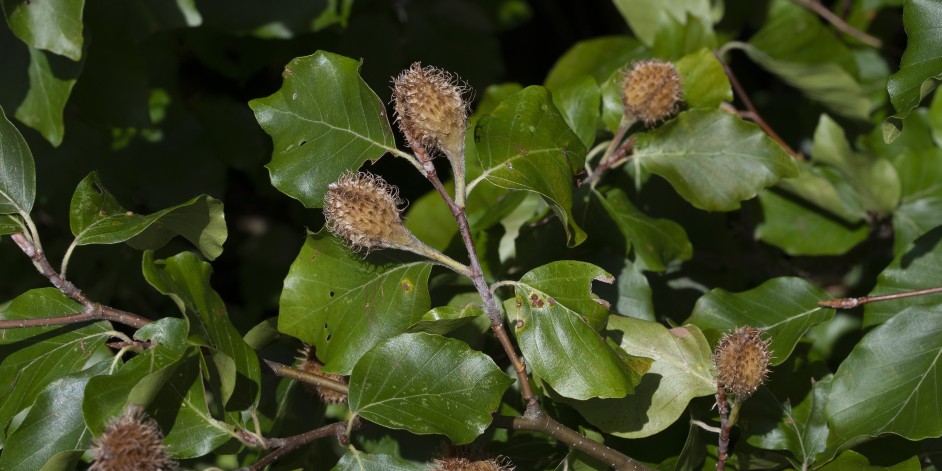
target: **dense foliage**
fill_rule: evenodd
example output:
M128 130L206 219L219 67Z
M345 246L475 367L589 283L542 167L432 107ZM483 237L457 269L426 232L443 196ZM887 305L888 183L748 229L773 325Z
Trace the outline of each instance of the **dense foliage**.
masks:
M492 469L869 469L935 469L942 432L942 312L937 288L942 277L942 97L933 91L942 77L942 4L935 0L712 0L631 0L527 3L521 0L289 1L4 0L0 52L0 470L129 469L128 460L146 469L463 469L457 463L480 460ZM589 21L591 37L566 44L548 71L538 68L545 51L520 53L513 45L559 44L533 32L578 33L577 20ZM539 81L543 84L498 82L513 74ZM140 435L147 446L124 447Z

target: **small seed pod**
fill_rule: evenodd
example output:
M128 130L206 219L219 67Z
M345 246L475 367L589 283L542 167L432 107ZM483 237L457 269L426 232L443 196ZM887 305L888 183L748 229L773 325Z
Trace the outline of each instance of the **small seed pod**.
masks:
M168 453L163 444L163 436L156 422L145 414L140 406L128 406L122 415L111 419L104 433L93 441L92 454L94 458L89 468L92 471L124 471L128 470L151 471L171 471L179 469L178 464L169 458Z
M751 396L765 381L768 375L771 356L771 352L768 347L770 340L763 340L761 336L763 332L759 329L746 326L725 335L718 344L713 358L717 371L717 382L719 386L724 388L741 400Z
M648 60L635 63L627 73L623 82L622 99L625 115L641 120L649 127L668 118L676 112L682 99L683 90L680 75L672 63L658 60Z
M348 242L355 249L364 249L368 251L374 248L401 248L408 249L415 241L414 235L403 226L398 207L401 202L396 188L387 184L381 177L365 172L345 174L337 181L329 185L328 191L325 197L324 214L327 221L327 227L332 233Z
M448 446L441 452L441 456L433 460L429 467L429 471L514 471L515 467L506 456L489 457L484 454L482 450L474 446L465 445L463 446Z
M393 79L393 98L398 122L410 148L419 153L428 153L431 157L439 149L449 158L457 173L463 174L463 164L464 144L468 107L468 103L461 97L467 87L459 84L456 78L446 71L433 67L423 67L417 62Z
M315 350L313 346L305 344L302 348L297 351L302 355L298 358L301 362L298 368L309 373L343 383L347 385L347 377L338 374L322 372L323 364L318 361L315 355ZM317 395L324 404L338 404L347 401L347 394L341 392L307 383L304 383L304 389L310 394Z

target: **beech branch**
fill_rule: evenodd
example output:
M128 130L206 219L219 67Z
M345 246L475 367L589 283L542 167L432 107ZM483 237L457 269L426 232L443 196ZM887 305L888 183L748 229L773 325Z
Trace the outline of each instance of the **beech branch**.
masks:
M338 381L275 362L263 358L263 361L271 370L275 375L292 379L345 394L349 394L349 389L348 385Z
M275 448L275 451L267 455L251 466L247 468L240 468L239 471L261 471L268 465L294 450L319 439L334 435L343 445L347 433L358 428L363 424L359 418L355 418L349 426L349 431L347 422L339 422L324 426L295 436L284 438L275 438L265 439L262 445L267 448Z
M576 432L545 414L538 417L513 417L494 414L492 426L509 430L517 430L537 432L548 435L573 448L588 454L602 461L618 471L648 471L654 469L623 454L605 445L590 439Z
M67 296L83 306L83 312L69 315L44 318L0 320L0 329L6 329L32 327L62 325L88 321L106 320L130 326L136 328L140 328L150 323L150 320L133 313L121 310L92 301L79 289L72 283L60 275L51 265L45 256L44 252L35 245L32 240L22 233L15 233L10 236L16 244L32 261L37 270L49 280L51 284Z
M718 386L716 397L716 401L720 416L720 431L718 443L718 451L716 469L718 471L724 471L729 452L730 433L732 425L730 420L730 410L724 386Z
M842 298L820 301L819 306L837 309L850 309L862 305L874 302L901 299L911 297L942 293L942 287L938 287L891 294L859 297Z
M881 40L862 31L850 25L839 16L835 14L817 0L792 0L797 4L813 12L830 23L841 32L853 37L866 45L876 48L881 48L883 44Z

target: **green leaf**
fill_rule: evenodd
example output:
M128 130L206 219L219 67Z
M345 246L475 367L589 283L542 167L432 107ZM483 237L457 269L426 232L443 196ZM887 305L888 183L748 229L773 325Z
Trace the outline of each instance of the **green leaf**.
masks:
M340 460L332 469L332 471L424 471L426 467L414 464L389 455L381 454L368 454L360 452L354 449L350 449L342 456Z
M173 375L162 387L148 410L152 412L152 417L157 421L165 435L164 444L173 458L182 459L193 458L206 455L236 436L229 426L213 417L208 409L203 374L205 366L200 359L198 353L193 353L176 367Z
M434 308L425 313L420 320L408 329L409 332L424 332L439 335L444 335L471 322L476 318L484 314L482 307L477 304L467 304L463 307L457 306L445 306Z
M593 77L597 83L604 83L614 74L629 65L632 61L647 57L649 53L646 47L630 36L620 36L607 36L580 41L573 46L557 60L546 79L545 86L554 91L582 80L585 75Z
M676 28L678 24L686 24L688 16L701 21L705 27L712 29L713 15L710 2L706 0L615 0L615 5L635 34L642 42L649 46L655 45L658 33L664 28Z
M608 398L622 397L634 391L649 365L649 360L622 355L612 349L598 333L605 325L608 317L608 303L591 293L592 280L610 283L615 280L604 270L588 263L572 261L558 261L531 270L514 284L516 296L508 316L516 322L515 333L522 352L532 370L564 397L583 400L596 397Z
M5 235L20 232L27 232L26 227L19 215L7 214L0 214L0 235Z
M887 86L891 101L898 113L884 122L884 137L887 142L891 142L899 133L902 127L902 120L927 96L931 93L942 78L942 38L938 34L938 25L942 23L942 4L933 0L910 0L905 2L903 12L903 22L908 38L907 46L902 57L899 70L890 76Z
M9 320L59 316L79 313L83 311L83 306L63 294L57 288L50 287L30 290L14 298L4 310L0 311L0 318ZM0 329L0 345L8 344L21 341L35 336L61 328L61 326L49 326L12 329Z
M379 344L362 357L353 370L350 380L349 404L352 412L380 425L421 434L438 433L446 435L456 443L469 443L482 433L491 422L491 414L496 411L503 393L513 380L501 371L488 356L473 350L461 341L424 333L401 334Z
M939 286L942 278L942 227L937 227L914 241L905 251L900 251L893 260L879 275L870 296L893 294ZM905 308L918 306L930 310L942 312L941 304L942 294L932 294L866 304L864 308L863 327L869 327L887 321Z
M814 383L811 391L803 400L793 407L788 401L781 402L766 388L761 388L743 408L742 417L749 417L747 424L742 424L744 436L749 444L759 448L771 450L789 450L799 462L807 466L815 463L816 455L826 450L829 431L825 411L828 397L831 391L832 380L829 376Z
M567 401L592 424L604 432L625 438L638 438L650 436L665 429L682 415L691 399L716 393L716 389L711 350L706 339L697 327L690 325L669 329L655 322L613 315L609 320L609 333L629 355L653 358L650 369L642 378L634 393L622 398L608 399L591 399L587 401Z
M429 309L428 278L432 265L428 262L394 263L378 256L365 260L362 255L349 252L340 241L330 236L326 230L310 235L288 272L281 295L278 330L315 346L318 358L325 363L324 371L349 374L361 356L380 342L403 332L420 320Z
M721 289L713 289L698 300L690 317L687 322L696 325L702 329L713 329L721 332L730 331L746 325L764 330L766 338L771 339L772 365L778 365L785 361L790 355L795 346L809 328L833 317L835 311L818 306L817 302L831 298L823 290L800 278L782 277L769 280L754 289L734 294Z
M274 95L248 102L261 126L272 138L274 146L272 161L267 165L270 172L272 183L277 189L303 203L305 207L321 207L329 184L334 182L345 172L359 168L366 160L376 160L387 152L395 151L395 140L382 102L359 75L359 63L352 59L318 50L314 55L295 58L285 68L283 85Z
M102 184L97 172L92 172L80 182L73 195L70 207L70 226L75 238L73 244L77 246L126 242L133 247L142 250L154 250L160 248L175 236L181 236L193 243L210 261L221 255L227 234L222 202L206 195L198 196L185 203L147 215L141 215L125 210Z
M863 223L851 224L817 207L813 203L790 194L773 190L765 190L758 195L764 217L762 222L756 228L755 234L756 238L780 248L790 255L800 256L842 255L866 239L869 233L869 227ZM821 182L822 187L828 184L826 179L806 173L799 177Z
M153 396L168 379L184 354L186 349L187 326L184 320L176 318L164 318L140 328L133 336L139 340L151 340L152 346L135 356L122 366L116 373L97 376L89 381L82 406L83 414L88 428L97 435L104 431L110 419L121 414L127 404L131 403L146 405L152 400Z
M75 406L81 402L87 384L91 377L103 373L109 362L101 362L80 372L62 377L50 383L39 392L24 420L8 439L0 456L0 470L39 470L62 452L85 449L91 441L92 437L85 424L80 408Z
M722 66L712 52L706 48L680 58L675 65L682 79L684 94L684 101L689 108L714 108L725 102L731 102L733 98L731 86Z
M15 117L25 124L38 131L55 147L61 145L64 135L63 111L81 69L81 64L75 63L61 57L33 48L29 48L30 60L28 71L30 87L26 96L15 112Z
M870 105L868 96L856 77L857 73L856 63L850 50L815 14L789 0L775 0L772 5L768 21L747 43L739 45L751 59L786 82L802 91L810 98L820 102L834 112L847 117L866 120L869 116Z
M23 1L2 1L2 7L10 29L16 36L32 48L43 49L69 58L76 61L81 60L83 43L83 18L84 0L46 0L41 2Z
M845 198L866 211L874 211L886 214L891 212L898 204L900 196L900 181L895 169L889 161L883 158L869 156L856 153L847 141L842 128L832 119L826 115L822 114L815 132L812 153L815 162L825 164L835 169L842 178L844 184L849 185L852 190L842 192Z
M104 342L111 336L108 322L98 322L91 325L60 327L41 336L36 336L6 345L0 351L0 393L4 399L0 405L0 440L11 418L30 405L47 385L60 377L79 371L93 360L109 358L109 351ZM45 317L70 314L81 311L81 307L76 304L49 302L50 295L46 292L38 292L34 290L23 295L4 311L5 315L33 307L41 309L28 312L29 317ZM22 314L15 314L20 318L28 317Z
M671 220L650 218L634 206L623 191L616 187L603 193L592 192L625 238L627 254L634 248L637 266L642 270L664 271L668 262L688 260L692 257L692 246L683 227Z
M657 31L652 47L653 56L669 59L676 59L692 52L706 48L715 49L717 40L713 30L711 19L696 16L688 12L684 19L678 19L671 16L666 17L666 21Z
M919 456L913 456L907 460L892 466L887 466L871 465L867 457L852 450L848 450L840 454L837 458L818 469L821 471L921 471L922 467Z
M154 261L152 251L144 253L143 270L145 278L155 289L171 298L192 323L191 335L197 334L205 337L215 351L214 359L220 369L222 389L222 403L227 405L227 410L238 410L257 405L260 394L260 370L257 355L245 342L230 320L223 301L217 292L212 289L210 282L212 267L190 252L184 252L170 258Z
M624 260L624 266L616 277L617 296L615 308L616 312L622 315L644 320L654 321L655 317L650 286L646 277L637 266L628 260Z
M553 90L553 103L560 112L568 125L579 137L586 148L591 147L595 140L600 111L601 97L599 87L594 79L586 75L579 79Z
M474 133L479 166L484 172L476 178L488 181L502 188L532 191L541 195L553 209L565 227L570 248L579 244L587 238L585 232L576 225L572 213L574 177L583 167L586 150L579 137L574 133L551 101L549 92L543 87L531 86L507 98L488 115L480 119Z
M942 149L932 148L926 150L906 152L895 158L894 164L901 184L901 205L893 211L894 253L900 253L917 238L935 227L942 225Z
M861 436L875 436L885 433L892 433L913 440L939 436L942 432L942 395L938 379L942 373L942 365L937 361L942 353L942 317L937 310L926 309L920 306L913 306L903 310L867 334L854 348L835 373L831 394L828 400L827 413L831 429L830 442L839 445Z
M35 166L33 157L23 137L16 128L6 117L0 107L0 214L7 214L18 213L24 216L30 212L35 198Z
M645 169L668 180L679 194L696 207L711 211L729 211L740 208L740 202L752 198L762 189L772 185L784 177L798 176L797 165L782 149L754 124L748 123L724 111L695 109L682 113L657 129L640 135L635 143L635 157Z

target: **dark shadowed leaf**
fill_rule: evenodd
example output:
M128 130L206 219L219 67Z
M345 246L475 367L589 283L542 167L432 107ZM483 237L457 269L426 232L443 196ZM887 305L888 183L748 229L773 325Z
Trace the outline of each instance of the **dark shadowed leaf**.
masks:
M623 397L635 390L643 373L649 368L650 360L616 352L598 332L605 326L608 314L608 304L591 293L591 283L595 280L610 283L615 281L607 272L591 264L573 261L558 261L531 270L515 283L516 299L508 301L510 318L516 322L514 330L523 355L534 372L551 385L554 390L565 397L582 400L598 397L606 398Z
M269 97L252 100L250 104L260 125L272 138L274 145L272 160L268 165L273 185L281 191L303 203L307 207L321 207L329 184L335 181L345 172L356 169L367 160L375 160L395 148L395 141L382 101L359 76L359 63L352 59L318 50L314 55L296 58L287 65L283 74L284 81L281 89Z
M790 255L800 256L841 255L865 240L869 233L868 225L862 222L849 223L801 198L787 193L773 190L766 190L758 195L764 217L763 222L756 227L755 235L759 239L780 248ZM824 185L828 184L826 179L811 176L808 178L820 181Z
M30 86L28 93L15 112L15 117L25 124L38 131L55 147L61 145L64 135L63 111L81 69L81 64L72 62L67 59L30 47L30 63L28 71Z
M389 455L383 454L369 454L358 451L354 449L350 449L342 456L340 460L331 470L334 471L424 471L427 467L411 463Z
M682 415L691 399L716 393L716 388L710 347L706 339L698 328L691 325L669 329L655 322L613 315L608 324L609 333L628 354L654 359L650 369L642 378L634 393L621 398L609 399L593 399L586 401L567 401L590 422L605 432L626 438L636 438L647 437L663 430L673 423Z
M942 4L933 0L911 0L905 2L903 12L903 22L908 38L907 45L901 61L899 70L889 77L887 88L892 102L898 113L884 121L884 139L889 143L898 136L902 127L902 120L933 90L942 78L942 37L938 33L938 25L942 23Z
M25 224L19 215L9 214L0 214L0 235L12 234L18 232L27 232Z
M832 429L828 442L838 446L860 436L875 436L885 433L892 433L913 440L942 435L942 396L938 379L942 373L942 367L938 360L942 353L942 317L937 310L926 309L920 306L913 306L903 310L867 334L854 348L835 374L827 406L827 416Z
M10 214L17 213L24 215L29 214L35 199L35 166L32 154L21 134L0 109L0 214Z
M686 23L689 18L701 21L712 34L713 14L711 7L711 2L702 0L614 0L616 6L631 28L632 32L643 42L649 46L656 45L659 32L666 28L675 28Z
M603 193L593 192L593 194L614 222L624 237L627 246L626 253L630 253L633 247L635 255L635 262L641 270L664 271L668 262L689 260L692 255L692 247L683 228L673 221L665 219L657 219L647 216L634 206L623 191L616 187Z
M93 172L80 182L73 195L70 207L70 226L75 238L74 245L111 244L125 242L137 249L154 250L160 248L175 236L182 236L191 242L211 261L222 253L222 247L227 237L227 229L224 217L222 202L204 194L182 204L147 215L139 215L124 209L103 185L97 173Z
M635 157L645 169L668 180L677 192L696 207L711 211L730 211L740 207L740 202L752 198L762 189L772 185L782 178L798 176L798 170L792 158L754 124L748 123L724 111L694 109L683 113L657 129L640 135L635 145Z
M831 389L831 376L814 383L812 390L801 402L793 406L787 401L779 401L766 387L760 388L745 407L743 413L749 417L748 424L743 426L745 439L749 444L761 448L773 450L789 450L799 463L809 466L815 463L816 455L826 450L829 431L825 409Z
M496 411L503 393L513 380L499 369L490 357L474 350L461 341L424 333L411 333L400 335L379 344L362 357L354 369L350 381L349 405L352 411L377 424L422 434L437 433L446 435L456 443L468 443L482 433L492 420L491 414Z
M551 70L546 79L545 86L554 91L559 88L581 81L583 76L590 76L599 84L607 81L612 74L624 68L633 61L647 56L649 52L640 42L629 36L606 36L578 42L563 55L558 60Z
M547 89L537 86L531 86L507 98L488 115L480 119L474 132L478 160L477 165L481 170L481 175L475 175L479 181L484 179L502 188L531 191L542 196L550 205L565 227L569 246L575 246L585 240L586 234L574 221L572 213L574 177L583 167L586 150L580 139L570 128L551 100Z
M190 251L162 260L153 260L153 252L145 252L143 263L144 278L156 289L171 298L191 322L190 335L201 335L210 342L209 346L215 350L213 358L221 373L222 402L230 410L240 410L257 404L260 393L260 370L257 355L246 343L229 318L225 304L217 292L212 289L210 282L212 267Z
M731 331L742 326L749 326L765 330L764 338L771 339L772 365L778 365L787 359L798 342L809 328L833 317L834 310L817 306L817 302L831 298L823 290L800 278L783 277L771 279L754 289L734 294L721 289L712 290L698 300L690 317L687 322L704 329L713 329L720 332Z
M42 49L64 56L76 61L82 58L83 34L83 18L84 0L47 0L35 3L31 1L6 1L2 2L4 14L12 32L20 39L33 48Z
M913 456L909 459L891 466L872 465L866 456L852 450L848 450L840 454L837 458L830 462L819 468L820 471L918 471L923 469L920 460L918 456Z
M310 234L288 273L281 296L278 330L316 346L318 358L325 363L325 371L349 374L361 356L378 343L403 332L420 320L430 307L427 282L432 266L430 262L395 263L380 254L367 260L360 254L350 252L342 243L324 230L316 234Z
M85 449L91 441L92 435L85 425L81 410L77 405L81 402L86 385L91 377L102 373L107 369L109 362L105 361L92 366L80 372L64 376L49 384L39 392L23 422L4 444L4 449L0 457L0 470L39 470L62 452Z
M935 287L942 285L942 236L942 227L937 227L916 240L904 250L898 253L892 262L880 274L870 296L884 295ZM917 306L942 313L942 294L932 294L866 304L864 308L864 327L872 326L888 320L907 307Z
M913 241L930 230L942 224L942 149L936 148L923 149L925 150L907 152L900 155L894 160L894 165L899 176L901 187L900 206L893 211L894 245L894 253L901 253Z

